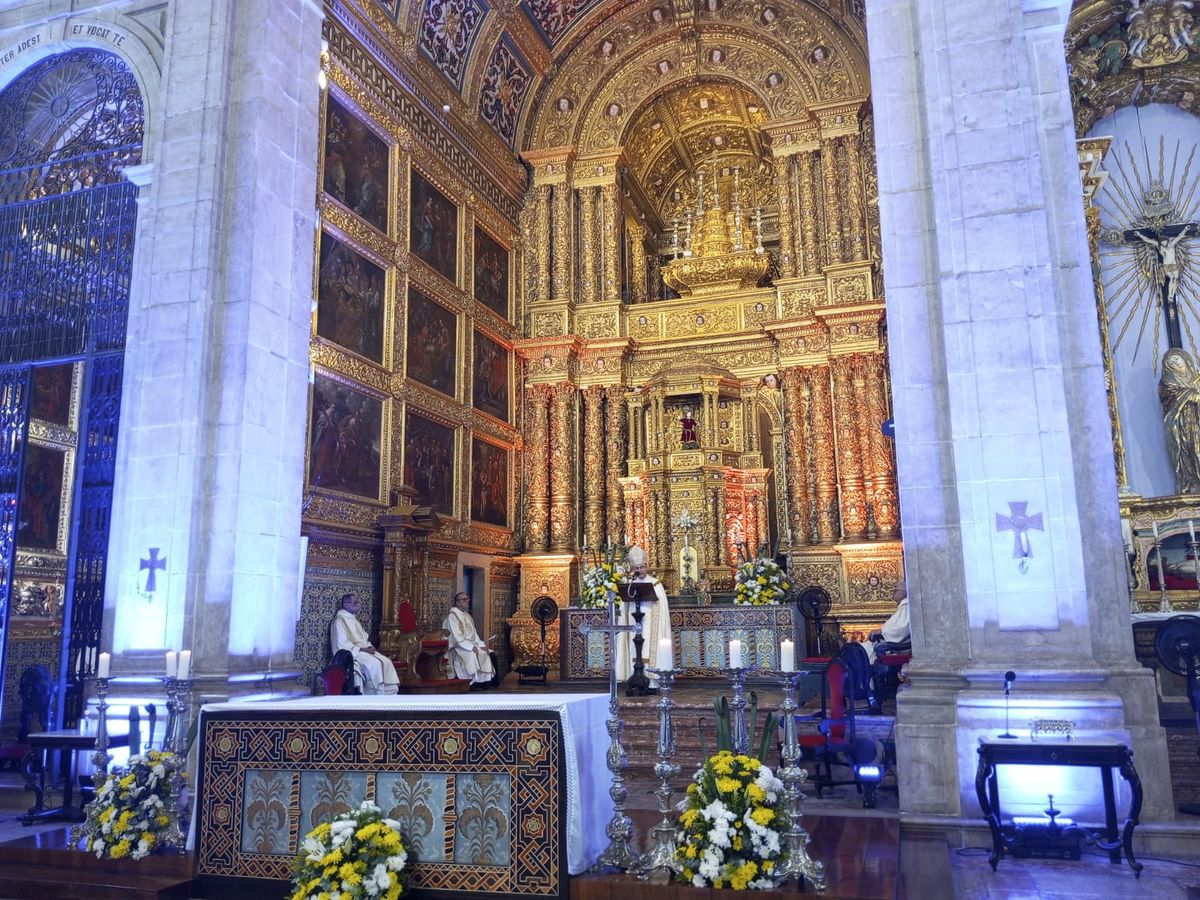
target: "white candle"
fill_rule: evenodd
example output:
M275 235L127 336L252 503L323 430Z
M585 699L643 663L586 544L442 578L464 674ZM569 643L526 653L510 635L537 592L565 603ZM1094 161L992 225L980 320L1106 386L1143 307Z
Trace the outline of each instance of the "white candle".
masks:
M1196 538L1193 520L1188 519L1188 528L1189 532L1190 542L1196 542Z
M780 667L782 672L795 672L794 642L786 639L781 642L780 659Z
M1152 531L1156 545L1159 540L1159 531L1158 527L1157 522L1152 522Z
M673 648L671 638L664 637L659 639L656 662L656 668L661 671L669 671L673 670Z
M168 678L172 678L176 677L177 671L177 656L175 651L167 651L165 655L166 667L166 674Z
M179 652L178 663L178 679L185 680L189 677L192 651L188 650L184 650Z
M97 678L108 678L110 673L111 655L106 652L101 652L99 658L97 672Z
M739 669L743 668L742 650L742 643L740 639L733 639L729 641L728 649L729 659L729 667L732 669Z

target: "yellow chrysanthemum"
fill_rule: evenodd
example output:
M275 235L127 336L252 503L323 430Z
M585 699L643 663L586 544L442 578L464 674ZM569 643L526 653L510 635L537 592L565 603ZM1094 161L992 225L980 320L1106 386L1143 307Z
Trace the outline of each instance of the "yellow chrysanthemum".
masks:
M121 840L111 848L110 856L114 859L119 859L123 858L129 854L131 848L131 844L129 840Z
M750 799L757 803L761 803L765 801L766 795L765 791L759 786L753 783L747 787L747 793Z
M731 793L735 792L741 787L741 783L737 779L725 776L721 776L716 779L716 787L720 793Z
M750 816L755 822L761 826L765 826L774 820L776 814L774 810L768 807L763 806L758 808L751 812Z

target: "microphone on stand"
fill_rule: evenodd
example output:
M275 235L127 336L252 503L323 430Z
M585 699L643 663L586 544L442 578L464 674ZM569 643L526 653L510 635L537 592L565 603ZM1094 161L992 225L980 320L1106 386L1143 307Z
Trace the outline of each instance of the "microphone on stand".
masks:
M1001 739L1016 739L1017 736L1011 733L1009 725L1009 699L1011 687L1017 676L1014 671L1009 670L1004 673L1005 718L1005 732L998 737Z

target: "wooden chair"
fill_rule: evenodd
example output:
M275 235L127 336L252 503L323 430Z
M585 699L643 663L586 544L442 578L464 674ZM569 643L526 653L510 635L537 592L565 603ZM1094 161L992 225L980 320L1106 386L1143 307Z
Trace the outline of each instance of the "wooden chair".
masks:
M823 704L827 710L826 715L820 720L817 733L801 734L796 738L801 750L815 759L817 764L814 779L819 799L824 789L839 784L858 783L857 778L849 782L834 782L832 768L835 756L843 754L853 770L856 737L852 682L848 679L844 663L836 658L828 665L823 690Z
M854 711L877 715L881 712L872 683L872 664L866 651L860 643L852 642L844 645L838 653L838 657L842 662L852 689L850 694L853 698ZM862 704L861 709L858 704Z
M19 692L21 700L20 723L15 743L0 746L0 768L10 766L15 770L19 770L21 762L29 750L28 737L31 732L45 730L49 724L49 710L54 689L49 671L44 665L31 665L22 670L19 682Z
M876 647L876 660L874 671L875 693L880 705L887 700L894 700L899 686L901 669L912 660L912 648L911 641L898 643L883 643Z
M355 678L353 658L349 651L343 649L336 652L333 656L330 663L314 678L314 694L328 696L351 695L360 693L361 689L357 687Z

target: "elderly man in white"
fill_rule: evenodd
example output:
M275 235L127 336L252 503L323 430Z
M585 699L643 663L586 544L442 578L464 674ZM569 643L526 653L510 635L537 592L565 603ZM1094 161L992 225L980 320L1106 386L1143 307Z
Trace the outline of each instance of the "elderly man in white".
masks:
M904 643L910 641L910 616L906 582L902 577L894 588L893 599L897 604L897 608L883 625L880 631L872 633L861 645L867 653L870 662L874 666L878 647L883 644Z
M645 549L636 546L629 548L628 561L631 571L630 582L653 584L657 601L651 605L644 604L642 659L645 664L653 666L659 640L663 638L672 639L669 607L665 590L659 580L648 573L648 558ZM632 633L622 633L617 642L616 665L618 681L626 681L633 672ZM622 596L620 619L622 624L633 624L632 607L635 605ZM656 686L657 679L648 674L652 688Z
M472 681L472 688L489 684L496 678L487 643L479 638L470 610L470 596L462 591L455 595L454 604L443 623L443 628L449 632L449 656L455 678Z
M359 607L357 594L347 593L341 598L339 610L331 622L330 633L332 652L348 650L354 659L356 671L360 677L364 694L397 694L399 686L399 679L394 665L388 657L375 649L369 641L366 631L356 617Z

